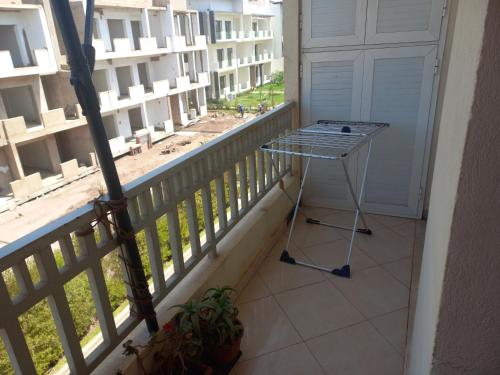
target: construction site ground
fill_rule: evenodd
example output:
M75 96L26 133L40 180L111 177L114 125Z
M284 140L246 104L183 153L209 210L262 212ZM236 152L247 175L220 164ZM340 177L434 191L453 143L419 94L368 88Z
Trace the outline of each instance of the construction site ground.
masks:
M102 175L99 171L50 192L38 198L13 208L0 214L0 247L17 239L31 232L98 197L106 189ZM166 163L190 151L232 129L241 125L250 119L253 115L246 115L244 119L219 112L209 114L187 128L181 129L171 136L153 145L152 149L146 149L142 153L133 156L127 155L115 160L121 183L125 184Z

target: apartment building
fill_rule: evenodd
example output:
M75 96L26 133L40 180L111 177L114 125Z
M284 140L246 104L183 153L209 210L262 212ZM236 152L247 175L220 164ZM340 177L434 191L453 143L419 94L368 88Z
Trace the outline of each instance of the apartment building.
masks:
M191 7L200 10L200 19L209 41L208 53L213 84L210 88L209 96L215 99L231 98L238 94L270 81L271 75L281 64L276 65L273 61L281 59L281 19L280 4L275 5L268 0L221 0L217 1L201 0L190 0ZM279 34L274 34L276 29Z
M135 1L125 2L97 1L95 10L93 35L94 39L93 44L96 49L96 62L93 79L99 97L103 119L113 155L117 156L129 152L128 139L146 133L150 134L153 142L164 138L174 131L174 124L185 126L195 117L206 114L205 86L209 85L207 40L200 32L197 12L188 10L180 1L174 4L180 7L173 10L171 6L158 6L150 1ZM85 7L84 1L74 1L73 10L76 19L83 18Z
M93 80L99 99L106 132L113 155L117 157L129 152L140 143L161 140L174 132L174 125L185 126L192 120L207 113L206 88L210 83L206 36L201 35L198 13L187 8L185 1L139 0L118 1L110 0L96 0L93 29L96 58ZM41 0L39 5L25 4L20 0L0 0L0 197L13 193L17 197L25 197L39 191L58 178L66 178L79 173L79 169L94 165L93 145L86 122L69 81L69 71L65 57L65 51L58 28L53 19L49 1ZM85 0L74 0L71 5L76 24L82 37L86 5Z
M36 4L24 4L20 1L0 1L0 197L13 191L20 195L25 195L27 191L41 190L43 186L42 179L61 173L74 173L79 167L91 164L91 142L85 119L75 97L62 94L70 88L68 82L59 82L58 66L50 31L43 6Z

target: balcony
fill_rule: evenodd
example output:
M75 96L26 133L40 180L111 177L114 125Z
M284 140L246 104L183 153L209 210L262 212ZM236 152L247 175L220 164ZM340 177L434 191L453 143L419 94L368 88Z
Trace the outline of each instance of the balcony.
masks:
M152 270L151 286L155 303L167 301L175 286L186 281L211 262L215 254L220 253L214 265L224 259L224 243L233 243L232 237L249 223L253 215L263 215L258 207L270 198L269 193L277 194L274 186L290 169L290 158L277 160L279 174L269 167L270 159L257 149L264 141L289 129L292 105L288 104L218 138L124 187L135 231L148 233L147 250ZM117 238L99 226L99 240L89 229L96 218L92 205L88 205L3 248L0 257L1 281L8 274L12 274L20 288L15 294L0 281L0 295L2 299L2 317L0 321L11 362L23 374L34 373L34 363L17 318L42 301L48 300L69 369L73 373L87 373L93 370L115 349L121 351L120 343L140 322L124 313L120 319L114 319L101 263L117 250ZM82 348L77 337L64 286L82 274L87 274L90 279L91 297L97 307L96 316L100 329L97 339ZM161 259L160 244L157 239L156 222L165 219L166 212L172 248L172 261L166 263ZM180 228L172 224L180 220L177 205L186 203L190 238L186 248L181 241ZM194 204L195 194L201 194L204 208L200 211ZM225 187L228 183L229 204L225 207ZM207 181L212 181L216 188L212 197ZM200 214L206 227L202 232L198 226ZM39 277L35 280L30 273L36 265ZM64 265L57 264L56 257L64 258ZM211 205L217 206L216 215L212 212ZM240 255L251 255L240 250ZM286 213L281 209L278 217ZM142 324L135 330L143 330ZM268 226L272 218L268 215Z
M0 51L0 78L1 78L39 74L41 75L55 72L57 68L54 61L54 57L50 55L48 50L43 48L33 50L34 58L34 65L22 65L14 66L10 51Z
M210 83L209 77L209 73L207 72L201 72L199 73L198 74L198 82L200 86L208 86Z
M233 41L237 39L239 34L239 32L235 31L231 31L227 30L229 31L217 32L216 33L216 40L219 41Z

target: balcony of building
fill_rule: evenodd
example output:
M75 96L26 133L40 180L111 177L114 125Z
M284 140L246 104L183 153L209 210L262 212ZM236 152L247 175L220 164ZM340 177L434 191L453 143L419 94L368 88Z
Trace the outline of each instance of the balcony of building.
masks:
M2 4L0 7L0 17L2 20L0 26L0 78L44 74L55 73L57 68L53 49L44 12L42 7L37 5L13 4Z
M356 89L346 88L347 78L354 75L343 59L360 55L341 49L342 59L312 61L303 71L304 81L313 73L325 73L300 88L299 74L301 57L298 2L284 2L289 21L285 34L293 47L286 49L285 97L295 100L270 111L123 187L148 276L158 321L163 325L176 313L170 306L187 301L214 285L233 285L238 291L236 302L245 330L235 374L354 374L413 375L469 373L494 375L499 370L498 339L499 232L497 227L499 167L498 88L500 84L497 52L499 2L484 0L452 2L449 36L436 95L436 149L431 169L432 185L424 194L428 200L428 221L422 221L419 209L416 214L382 215L372 201L398 199L400 195L386 189L404 178L412 184L406 170L392 173L382 181L378 178L416 149L391 138L407 134L408 117L418 104L432 100L414 93L427 85L410 86L424 60L412 58L397 66L381 66L391 60L381 53L372 71L374 90L358 90L376 97L374 106L386 117L391 109L396 111L383 143L376 144L368 193L361 206L370 211L365 218L373 234L357 234L351 256L352 278L341 278L329 272L279 262L294 199L307 167L295 157L265 153L259 147L271 139L307 124L300 121L325 102L321 115L341 110L351 116L351 104L338 97L343 92L353 93ZM126 339L147 347L140 353L148 372L155 352L147 348L149 337L145 324L130 316L116 233L97 221L98 212L89 204L3 248L0 257L1 338L13 370L20 374L31 374L42 368L47 346L24 333L25 322L45 319L57 338L49 343L72 373L138 374L142 371L134 356L123 356L122 344ZM342 226L353 225L352 201L346 201L348 188L334 168L322 162L312 165L315 174L304 180L307 188L289 250L298 260L317 265L343 265L348 231L306 222L308 215ZM78 334L68 296L73 282L86 282L85 300L93 301L93 337L91 345ZM175 94L171 116L176 123L180 114L187 117L200 92ZM348 166L359 186L361 178L357 162ZM425 61L429 78L434 79L434 59ZM325 91L333 87L335 100L325 101ZM336 204L326 203L326 193L337 194ZM354 67L366 67L372 56L368 55ZM118 299L112 276L123 292ZM392 146L397 148L397 155L387 155ZM417 197L421 185L411 185ZM188 231L181 234L181 219ZM404 80L401 92L394 86ZM325 84L334 78L338 86Z

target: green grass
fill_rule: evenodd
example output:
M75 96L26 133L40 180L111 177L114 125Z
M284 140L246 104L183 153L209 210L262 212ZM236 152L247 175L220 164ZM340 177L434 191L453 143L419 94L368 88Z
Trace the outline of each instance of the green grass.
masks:
M234 99L219 101L209 104L209 109L214 109L236 111L239 103L245 108L245 112L254 112L258 110L258 106L261 102L269 107L274 107L284 102L284 82L278 83L269 83L261 86L254 89L238 95Z

